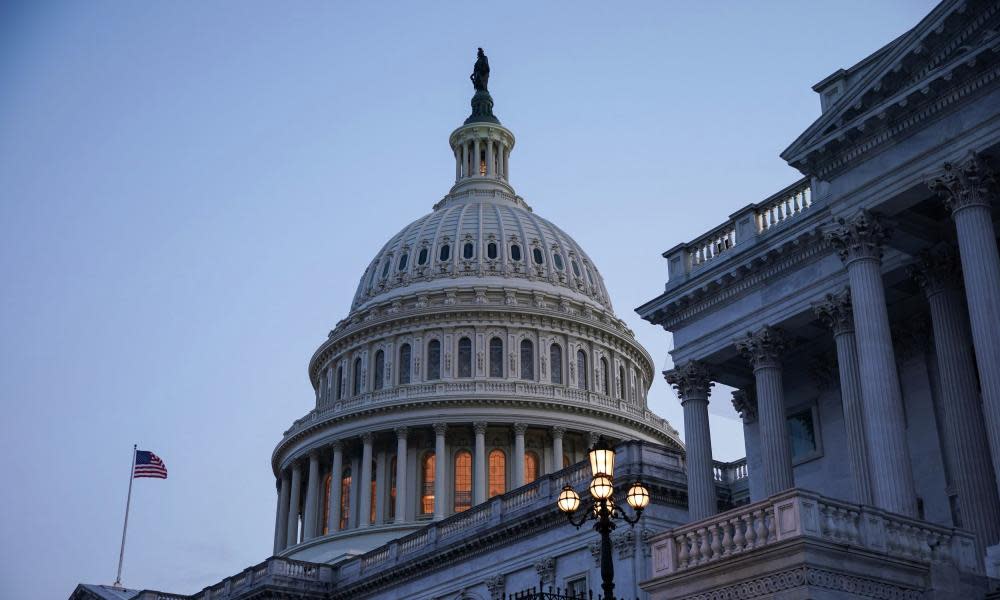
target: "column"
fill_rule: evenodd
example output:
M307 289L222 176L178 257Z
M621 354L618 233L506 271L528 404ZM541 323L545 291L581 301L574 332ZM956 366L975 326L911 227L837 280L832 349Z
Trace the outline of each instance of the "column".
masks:
M494 152L494 141L488 138L487 143L486 154L487 176L493 179L496 175L495 171Z
M462 171L462 175L466 177L470 174L468 172L469 166L469 150L467 142L463 142L461 148Z
M351 483L349 487L349 506L347 526L350 530L359 527L358 516L359 491L360 479L360 460L356 453L351 459Z
M289 506L286 529L286 549L298 543L299 517L301 483L301 468L298 463L294 463L292 467L292 473L290 495Z
M462 161L460 149L456 147L454 150L454 152L456 163L456 182L461 179L461 173Z
M828 294L824 301L813 306L814 312L824 324L833 331L836 348L842 408L847 436L847 446L855 492L855 501L861 504L871 505L873 500L869 475L870 471L868 459L867 443L865 437L860 376L850 295L849 288L837 294Z
M446 456L445 437L447 426L445 423L435 423L433 427L435 434L435 470L434 491L435 495L434 502L434 519L439 520L445 517L445 495L446 497L445 485L446 479L445 474Z
M513 456L513 488L521 487L524 483L524 466L525 444L524 436L528 425L516 422L513 426L515 437Z
M472 176L480 176L480 142L477 137L473 142L473 159L472 163L473 167Z
M316 537L317 515L317 510L319 503L319 456L315 451L309 454L309 468L303 525L303 542Z
M487 461L485 439L485 435L487 427L487 422L475 422L473 425L475 437L474 448L474 504L480 504L486 500L487 488Z
M955 222L966 295L982 398L982 410L991 453L995 481L1000 485L1000 367L1000 338L997 334L997 325L1000 321L1000 255L991 215L992 191L987 187L996 175L977 154L971 153L962 165L946 164L942 175L930 182L930 188L942 197Z
M759 330L751 333L737 343L738 350L750 359L755 379L758 413L758 424L761 442L761 455L763 467L764 493L767 497L795 486L787 436L782 377L781 355L787 346L782 330L766 326Z
M288 512L289 508L290 481L288 472L282 472L281 477L281 483L278 502L277 530L275 536L274 555L285 549L287 542Z
M376 464L375 483L375 515L374 524L383 524L385 521L386 484L387 480L388 458L386 452L380 451L376 456L375 460Z
M948 246L922 253L911 272L926 294L929 303L940 382L946 449L945 455L956 490L961 520L956 526L970 530L976 535L981 556L986 547L1000 541L1000 507L993 469L990 461L987 431L981 407L968 321L961 289L962 283L958 262Z
M361 437L363 444L362 456L359 468L359 478L360 484L358 493L359 499L359 510L358 515L359 523L359 527L368 527L370 523L371 506L372 460L373 434L370 432L365 432Z
M505 148L503 154L503 171L505 180L509 181L509 158L510 148Z
M552 449L553 459L552 470L553 472L558 471L564 468L563 459L563 440L566 430L564 427L557 426L552 428L551 432L552 440Z
M683 406L686 456L689 521L700 521L717 513L717 502L712 455L711 439L707 408L709 400L710 388L714 385L711 381L709 372L705 365L696 361L692 361L664 373L667 382L675 388Z
M404 522L406 517L406 509L408 500L407 493L408 489L406 479L407 470L408 442L408 427L398 427L394 430L397 436L396 473L396 493L394 521L398 523Z
M506 179L506 175L504 167L505 146L502 141L498 141L496 145L497 158L498 178L502 179Z
M861 384L864 420L874 505L889 511L913 517L917 516L915 489L906 437L906 424L890 329L881 270L882 245L889 235L873 213L863 210L849 220L839 219L836 227L826 233L826 237L838 251L847 271L852 297L857 350Z
M329 534L340 530L340 517L342 500L341 495L343 471L343 443L339 440L334 442L332 447L331 488L328 511L329 517L328 530Z

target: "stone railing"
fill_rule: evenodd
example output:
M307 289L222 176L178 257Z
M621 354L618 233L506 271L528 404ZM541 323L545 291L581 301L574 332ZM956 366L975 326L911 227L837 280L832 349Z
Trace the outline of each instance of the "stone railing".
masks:
M329 589L333 580L333 568L328 565L297 561L285 558L273 557L264 561L201 591L189 596L146 590L139 593L134 600L223 600L244 596L249 590L265 588L270 585L280 586L283 591L293 590L303 592L323 592Z
M731 462L726 462L714 461L713 472L715 481L720 483L729 484L748 479L749 475L746 458Z
M597 407L619 411L655 428L668 431L666 421L638 404L600 393L580 389L563 384L553 384L513 381L443 381L403 385L338 400L311 412L294 422L284 434L286 438L330 416L337 416L384 405L396 405L411 399L425 400L429 398L446 400L450 397L468 398L469 395L498 396L502 399L527 399L554 400L562 404Z
M669 576L776 545L799 539L814 539L843 544L870 551L926 563L937 562L949 563L966 572L979 573L981 568L975 556L975 548L973 535L965 531L932 524L887 512L870 506L850 504L798 489L792 489L757 503L743 506L698 522L657 535L652 538L654 576Z
M670 280L676 281L701 268L740 245L764 235L781 224L796 217L811 207L813 203L809 179L802 179L761 202L749 205L730 216L729 220L690 242L681 244L663 253L668 262L668 276Z

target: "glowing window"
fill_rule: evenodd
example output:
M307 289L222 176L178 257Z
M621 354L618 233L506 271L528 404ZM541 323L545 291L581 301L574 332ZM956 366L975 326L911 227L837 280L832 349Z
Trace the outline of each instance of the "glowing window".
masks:
M525 452L524 461L525 466L524 469L524 483L527 484L532 482L538 478L539 474L539 458L537 454L532 451Z
M569 456L569 455L564 454L563 457L562 463L563 467L564 468L568 467L572 465L572 462Z
M432 340L428 343L427 360L427 380L436 380L440 379L441 357L441 348L439 340Z
M422 514L433 514L434 510L435 495L435 456L434 452L429 452L424 455L422 466L422 474L421 489L422 491L420 509Z
M498 337L494 337L490 340L489 357L490 362L489 366L490 372L490 377L496 378L500 378L504 377L504 364L503 341Z
M554 384L563 384L562 369L562 350L560 344L552 344L550 347L550 381Z
M459 340L458 347L458 377L465 378L472 377L472 349L471 338L464 337Z
M376 511L377 487L376 482L377 478L376 471L377 471L375 462L373 459L371 466L370 502L370 508L369 523L376 523Z
M338 527L342 530L347 528L348 523L348 519L350 511L350 491L352 480L351 472L350 468L345 468L342 474L341 485L340 526Z
M406 343L400 347L399 358L399 384L409 384L411 379L411 348L410 344Z
M533 345L530 340L522 340L520 346L520 375L521 379L530 380L534 380L534 364Z
M455 456L455 464L454 468L455 476L454 499L454 511L459 513L472 507L472 456L470 452L464 450L458 452Z
M397 457L393 456L390 460L389 469L389 501L388 514L393 515L394 519L398 521L401 520L401 515L396 515L396 502L397 462Z
M328 473L324 479L323 486L322 515L322 534L325 535L329 533L330 517L329 509L332 481L332 473Z
M504 452L498 449L496 449L490 452L488 461L489 465L489 485L488 496L493 497L505 493L506 489L506 458Z

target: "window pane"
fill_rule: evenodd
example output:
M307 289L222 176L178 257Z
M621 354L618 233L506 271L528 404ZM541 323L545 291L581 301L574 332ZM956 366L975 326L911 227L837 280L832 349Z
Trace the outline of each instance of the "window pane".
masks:
M492 242L488 244L487 250L487 254L489 259L497 259L497 244Z
M411 375L411 348L409 344L403 344L400 349L399 368L399 384L406 384L410 383Z
M792 456L793 460L808 456L816 452L817 448L814 426L812 415L812 409L796 413L787 417L786 422L790 440Z
M601 358L601 363L602 385L603 387L602 392L607 395L610 395L609 376L609 371L608 362L605 358Z
M525 484L530 483L537 479L539 475L539 456L535 453L530 451L525 453L525 467L524 482Z
M435 380L440 379L440 364L441 360L440 343L438 340L433 340L428 344L427 365L427 380Z
M404 253L400 258L398 266L398 271L403 271L406 269L408 261L408 253Z
M463 247L463 259L472 259L474 256L474 245L471 243L466 243Z
M619 382L618 395L619 399L624 399L624 394L626 383L625 372L624 367L619 367Z
M381 277L384 279L387 275L391 264L389 259L386 259L386 260L383 266Z
M588 379L586 353L582 350L579 350L577 354L577 387L584 390L588 390Z
M563 384L562 373L562 352L560 344L554 344L550 346L550 377L551 383L558 384Z
M323 487L322 514L322 534L325 535L329 533L330 519L329 508L332 480L332 473L328 473L324 479Z
M564 269L564 266L562 258L560 254L556 253L553 256L554 263L557 269L561 271Z
M374 381L374 389L379 390L383 388L384 380L384 351L378 350L375 356Z
M521 379L532 380L534 379L533 368L534 364L533 349L533 343L529 340L522 340L520 347L520 358L521 362L520 369L520 375Z
M434 511L434 503L435 499L434 495L435 479L435 457L434 452L428 452L424 458L422 467L422 486L421 509L422 514L432 514Z
M356 358L354 363L353 378L353 395L358 395L361 391L361 374L362 370L361 367L362 363L360 358Z
M423 265L427 263L428 256L428 252L427 248L421 248L418 255L418 264Z
M542 251L538 248L534 248L532 252L534 261L538 265L542 265L544 261Z
M337 400L341 399L342 392L343 386L343 365L338 365L337 372L337 380L335 392L335 397Z
M505 454L500 450L493 450L489 456L489 485L488 496L491 497L503 494L506 490Z
M371 466L370 503L370 508L369 523L376 523L376 511L377 503L376 505L377 493L377 483L376 464L373 459Z
M458 376L464 378L472 377L472 351L470 338L463 337L459 340L458 355Z
M581 274L577 261L573 260L571 263L573 270L575 276L579 278Z
M439 260L443 262L443 261L447 261L450 257L450 245L445 245L441 246L439 256Z
M503 343L500 338L495 337L490 340L490 377L501 378L504 376L504 366Z
M455 465L454 512L460 512L469 509L472 505L472 456L470 452L466 451L461 451L456 454Z
M515 261L521 261L521 250L519 245L513 244L510 248L511 259Z

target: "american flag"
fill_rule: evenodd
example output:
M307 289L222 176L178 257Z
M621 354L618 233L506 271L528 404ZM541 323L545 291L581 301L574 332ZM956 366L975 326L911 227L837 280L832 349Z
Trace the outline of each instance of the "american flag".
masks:
M167 470L162 460L151 451L146 451L136 450L134 470L133 476L136 478L156 478L167 479Z

